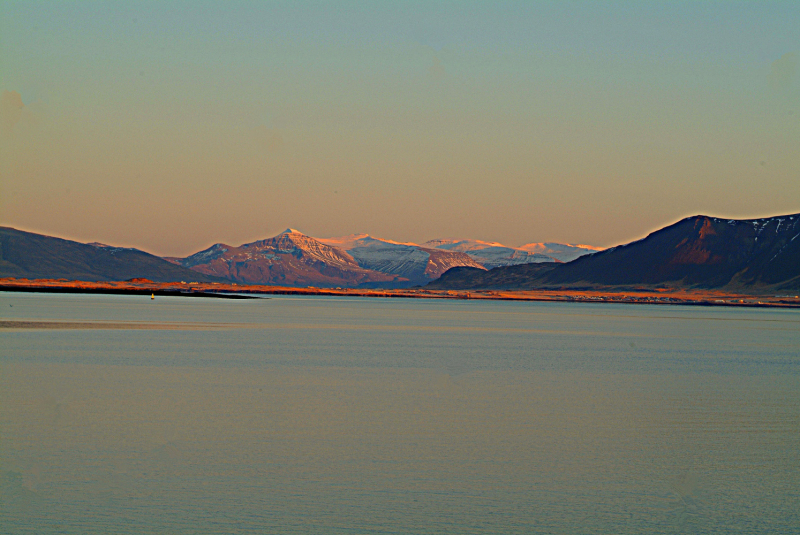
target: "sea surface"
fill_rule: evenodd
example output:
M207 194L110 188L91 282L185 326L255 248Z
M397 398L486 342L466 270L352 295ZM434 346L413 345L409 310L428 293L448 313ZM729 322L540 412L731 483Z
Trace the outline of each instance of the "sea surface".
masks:
M321 297L280 297L246 300L156 297L0 293L0 534L99 533L453 534L800 533L800 311L643 305Z

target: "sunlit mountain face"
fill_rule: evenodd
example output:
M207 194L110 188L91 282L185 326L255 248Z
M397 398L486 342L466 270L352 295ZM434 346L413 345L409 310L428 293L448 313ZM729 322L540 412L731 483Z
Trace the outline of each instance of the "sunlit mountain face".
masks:
M546 262L555 263L594 251L589 247L550 243L544 249L554 254L509 247L499 243L474 240L434 240L421 244L384 239L365 234L357 234L328 238L313 238L291 228L275 237L235 247L224 244L218 244L185 258L170 260L203 273L242 282L261 284L306 285L327 285L353 287L366 285L389 286L424 284L436 279L449 269L456 267L467 267L484 270L504 266Z
M449 268L463 266L484 269L484 266L463 252L440 250L411 243L403 243L373 237L367 234L357 234L348 236L324 239L320 241L340 247L352 256L361 267L387 273L395 273L416 282L428 282L437 278Z
M232 281L251 284L358 288L362 287L405 287L429 283L455 268L441 284L466 288L484 285L508 288L589 285L619 286L632 285L666 285L689 288L767 289L796 291L800 285L800 214L742 220L695 215L659 230L638 241L597 252L587 246L548 243L528 244L525 250L477 240L432 240L421 245L386 240L363 234L318 240L291 228L271 238L236 246L219 243L185 258L160 258L132 248L121 248L98 243L86 244L5 228L0 229L0 276L23 278L63 278L73 280L125 280L138 277L156 281ZM580 253L579 257L569 262L558 261L557 254L573 255ZM551 255L535 251L547 250Z
M388 274L361 267L351 255L336 247L332 247L290 228L274 237L234 247L224 244L216 244L209 248L182 259L172 259L173 261L198 272L248 284L270 284L292 286L351 287L400 284L408 281L397 274Z

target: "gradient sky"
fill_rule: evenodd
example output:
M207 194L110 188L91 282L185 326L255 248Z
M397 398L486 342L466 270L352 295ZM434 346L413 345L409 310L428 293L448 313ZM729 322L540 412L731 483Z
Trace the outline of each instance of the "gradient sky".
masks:
M0 129L0 224L62 237L136 247L161 255L186 255L219 241L235 245L272 235L290 226L319 237L365 232L390 239L420 242L439 237L465 237L518 245L535 241L557 241L607 246L627 242L690 214L743 218L800 212L800 2L442 2L56 2L0 1L0 83L2 110Z

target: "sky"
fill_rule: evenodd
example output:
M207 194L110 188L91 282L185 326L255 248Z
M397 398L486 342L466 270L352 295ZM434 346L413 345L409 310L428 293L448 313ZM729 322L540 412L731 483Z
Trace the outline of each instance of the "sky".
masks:
M418 242L449 237L497 241L511 246L548 241L608 246L625 243L692 214L747 218L800 212L800 1L545 2L350 2L0 1L0 225L87 242L132 246L160 255L185 256L220 241L234 246L272 236L291 226L318 238L365 232L388 239Z

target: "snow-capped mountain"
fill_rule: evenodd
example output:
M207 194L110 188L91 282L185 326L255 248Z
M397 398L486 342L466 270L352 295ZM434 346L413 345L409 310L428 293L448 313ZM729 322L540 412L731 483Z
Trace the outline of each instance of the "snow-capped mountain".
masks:
M322 243L343 249L354 258L360 267L390 274L397 274L412 281L425 282L435 279L452 267L465 266L483 269L483 266L476 262L469 256L460 252L446 251L423 247L412 243L405 243L376 238L366 234L356 234L348 236L320 239Z
M396 245L418 247L418 244L410 242L400 242L381 238L377 238L365 233L336 237L326 238L316 238L321 242L334 247L347 251L359 247L368 247L380 244Z
M254 284L272 284L294 286L339 286L348 287L389 285L407 282L403 277L362 268L351 255L336 247L332 247L291 228L274 237L234 247L221 243L182 259L169 259L173 262L201 273L230 279L238 282Z
M597 252L603 250L603 248L579 244L567 244L547 242L541 243L530 243L517 248L523 251L536 254L543 254L551 257L563 262L569 262L579 257Z
M509 247L499 243L465 239L439 239L426 242L423 246L454 251L461 251L467 253L474 259L489 269L505 265L516 265L528 263L549 262L568 262L581 256L603 250L603 248L586 245L575 245L550 242L538 243L530 243L520 247Z
M427 247L458 251L463 252L478 250L490 247L507 247L502 244L497 242L488 242L479 240L463 239L436 239L427 241L423 245Z
M361 286L406 286L429 283L454 266L487 269L503 266L545 262L560 262L593 250L588 247L552 243L528 245L532 250L508 247L496 242L446 239L428 241L422 245L379 238L366 234L360 234L320 239L307 236L295 229L290 228L274 237L246 244L236 247L220 243L185 258L167 258L169 261L205 274L247 283L264 284L356 287Z
M496 242L486 242L478 240L437 239L426 242L423 246L444 250L464 252L474 260L488 269L503 266L545 262L560 262L561 260L553 256L544 254L540 252L531 252L518 248L508 247Z

